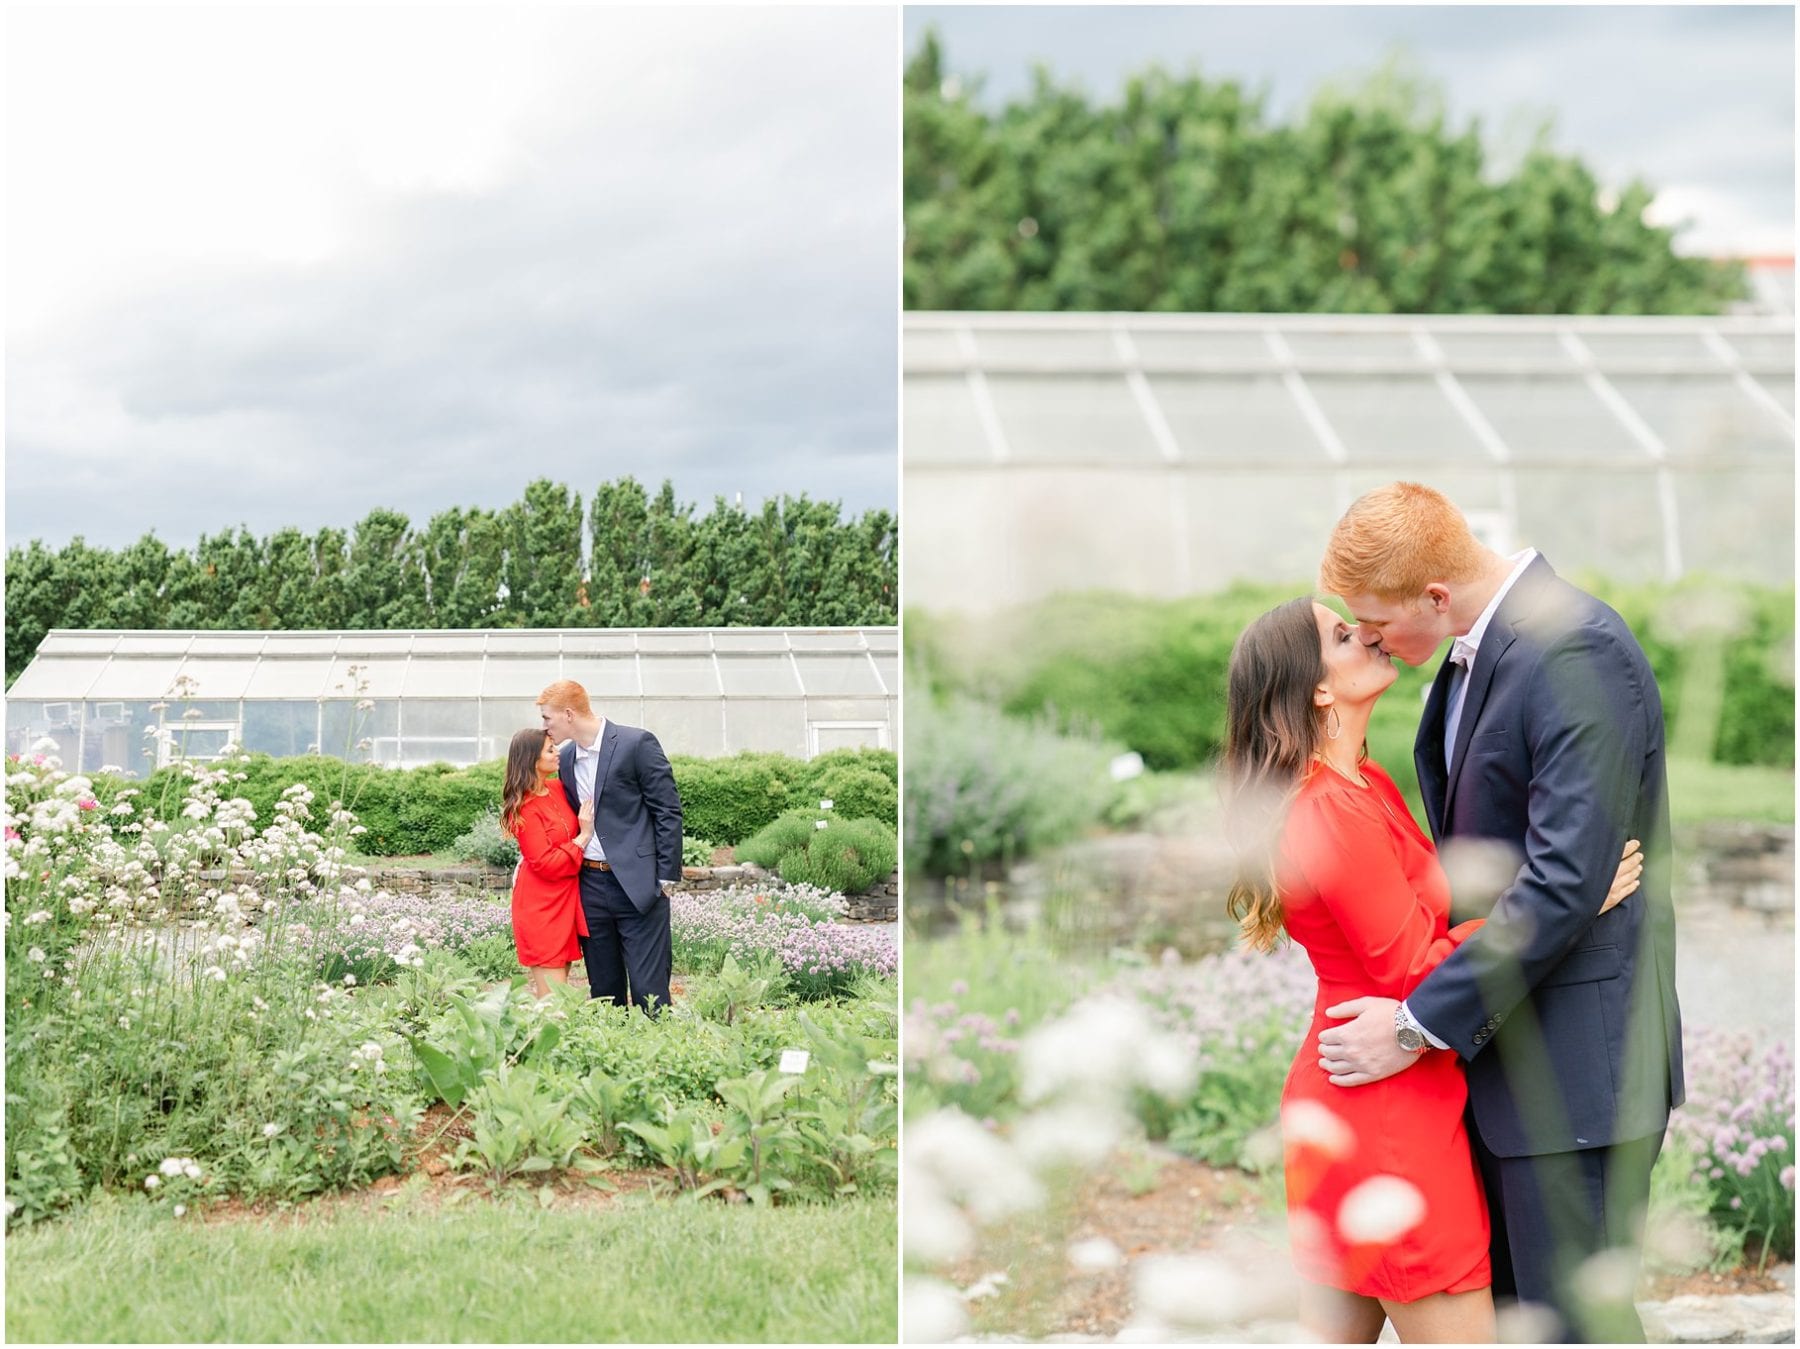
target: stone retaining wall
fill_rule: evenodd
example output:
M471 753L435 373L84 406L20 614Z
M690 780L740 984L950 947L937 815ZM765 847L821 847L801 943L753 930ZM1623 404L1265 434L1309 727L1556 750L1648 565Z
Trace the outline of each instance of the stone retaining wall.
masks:
M482 865L441 868L437 869L372 866L367 869L371 886L398 894L427 895L439 889L466 886L503 894L510 890L511 871ZM847 920L862 922L892 922L898 919L899 876L897 872L859 895L847 896ZM691 892L704 892L741 884L755 884L770 879L770 873L751 864L731 866L684 867L679 889Z

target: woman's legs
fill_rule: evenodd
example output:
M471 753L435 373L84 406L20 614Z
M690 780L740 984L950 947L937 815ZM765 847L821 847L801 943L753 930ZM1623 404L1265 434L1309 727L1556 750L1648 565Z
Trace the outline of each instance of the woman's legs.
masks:
M1496 1335L1495 1314L1491 1288L1484 1287L1460 1293L1438 1293L1407 1303L1385 1301L1381 1304L1403 1343L1494 1343Z
M1334 1343L1376 1343L1388 1316L1379 1300L1330 1287L1302 1281L1300 1286L1299 1319L1303 1328L1319 1341Z
M527 967L529 983L534 995L541 1000L549 997L549 984L553 983L564 984L568 982L570 965L564 964L559 966Z

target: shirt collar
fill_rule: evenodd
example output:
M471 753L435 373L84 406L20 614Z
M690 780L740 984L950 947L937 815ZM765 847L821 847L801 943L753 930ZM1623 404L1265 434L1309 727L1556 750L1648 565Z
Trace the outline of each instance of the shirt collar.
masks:
M606 727L606 719L602 717L592 745L585 748L578 740L574 740L577 757L593 757L597 754L603 738Z
M1471 670L1475 657L1486 631L1503 600L1526 569L1538 555L1536 548L1528 548L1507 558L1514 564L1510 573L1467 633L1454 640L1449 658L1454 663Z

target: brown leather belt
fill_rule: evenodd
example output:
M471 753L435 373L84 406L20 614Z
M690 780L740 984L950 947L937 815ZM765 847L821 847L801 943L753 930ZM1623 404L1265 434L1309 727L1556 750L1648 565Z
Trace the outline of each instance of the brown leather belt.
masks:
M581 863L582 869L606 872L614 870L608 862L583 859Z

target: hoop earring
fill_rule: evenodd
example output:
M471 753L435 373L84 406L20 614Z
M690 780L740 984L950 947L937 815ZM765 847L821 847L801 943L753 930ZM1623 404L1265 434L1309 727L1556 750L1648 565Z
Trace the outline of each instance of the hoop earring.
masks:
M1335 706L1328 709L1326 724L1326 734L1328 739L1335 740L1341 735L1341 720L1336 711Z

